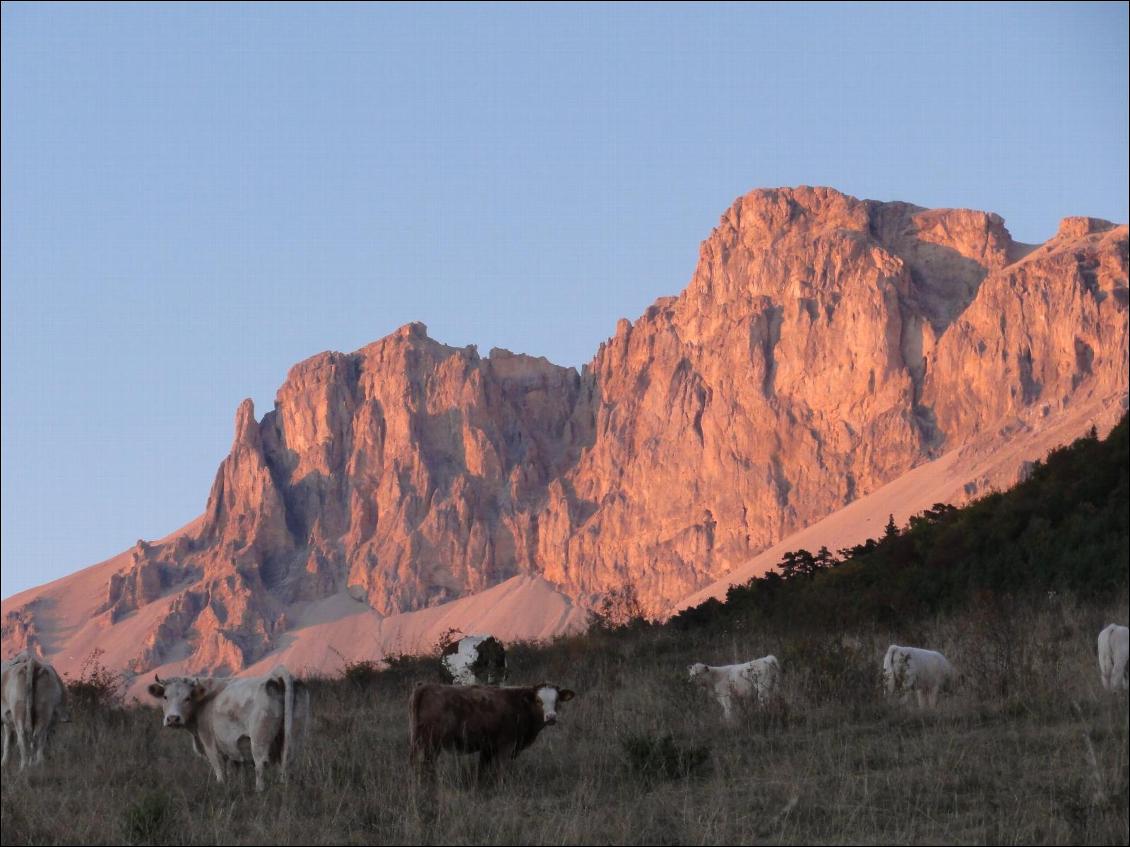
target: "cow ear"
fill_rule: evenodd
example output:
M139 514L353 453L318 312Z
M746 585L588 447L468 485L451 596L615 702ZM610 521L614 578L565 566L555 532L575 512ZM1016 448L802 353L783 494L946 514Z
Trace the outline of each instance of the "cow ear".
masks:
M266 689L273 694L280 694L284 693L284 686L282 682L275 678L271 678L266 681Z
M193 687L191 693L191 697L194 702L200 702L206 697L208 690L206 686L198 682L194 681Z
M152 683L147 687L148 692L153 698L158 699L163 698L165 689L164 686L156 683Z
M575 695L575 691L568 689L559 690L558 697L558 701L564 702L573 699Z

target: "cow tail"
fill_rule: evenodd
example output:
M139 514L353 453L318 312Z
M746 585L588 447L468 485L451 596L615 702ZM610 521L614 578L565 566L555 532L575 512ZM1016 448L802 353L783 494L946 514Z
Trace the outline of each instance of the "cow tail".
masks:
M281 756L281 764L282 772L286 774L288 763L289 749L291 744L295 703L295 681L288 671L283 670L284 692L284 735Z

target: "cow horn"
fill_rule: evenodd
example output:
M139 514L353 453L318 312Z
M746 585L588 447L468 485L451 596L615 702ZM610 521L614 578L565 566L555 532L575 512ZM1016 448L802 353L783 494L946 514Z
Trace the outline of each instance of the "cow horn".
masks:
M160 685L164 685L164 682L160 679L159 674L155 673L155 682Z

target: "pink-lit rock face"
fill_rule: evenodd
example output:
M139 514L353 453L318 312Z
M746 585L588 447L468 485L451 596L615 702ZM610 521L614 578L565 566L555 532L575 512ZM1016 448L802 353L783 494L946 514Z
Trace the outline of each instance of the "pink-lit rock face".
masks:
M754 191L737 201L702 245L699 265L682 295L658 299L634 324L624 319L581 373L524 355L444 346L414 323L352 354L322 353L292 368L271 410L257 421L249 400L238 408L232 452L221 463L201 520L166 540L145 544L99 567L100 596L85 638L119 625L134 633L117 661L139 672L175 661L192 671L236 672L281 646L295 626L293 610L338 595L363 601L378 618L432 607L485 591L514 577L543 577L559 595L581 608L630 581L648 610L660 613L768 547L930 460L973 443L1004 444L1016 433L1038 431L1081 409L1105 409L1100 426L1112 423L1127 394L1127 228L1088 218L1066 218L1056 236L1040 247L1015 243L997 214L858 200L825 187ZM67 627L65 601L39 602L38 588L4 603L4 653L34 642L48 652L64 649L42 633ZM1026 456L1016 455L987 482L1008 482ZM65 645L71 656L88 653L73 633Z

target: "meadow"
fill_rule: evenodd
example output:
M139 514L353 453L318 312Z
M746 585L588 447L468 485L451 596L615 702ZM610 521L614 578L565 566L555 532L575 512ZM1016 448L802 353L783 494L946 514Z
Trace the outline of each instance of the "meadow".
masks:
M248 767L224 787L215 783L206 762L192 753L188 733L163 729L155 707L110 707L102 696L74 700L74 722L58 727L46 766L21 773L10 765L2 778L2 844L367 844L603 844L853 843L1124 844L1128 842L1128 715L1126 694L1101 690L1094 641L1103 624L1128 617L1126 597L1106 607L1055 594L988 609L975 606L898 629L857 629L834 635L807 626L679 631L669 626L607 628L541 645L510 646L511 682L553 681L579 692L532 747L506 766L499 784L477 785L472 758L444 757L434 797L418 787L408 762L407 698L415 681L439 679L435 657L397 657L384 671L364 663L345 667L336 679L311 679L313 724L289 785L274 781L258 796ZM782 696L774 703L744 710L736 725L724 725L717 705L686 681L686 667L695 660L720 664L768 654L779 656L784 672ZM965 683L931 712L889 700L880 689L880 663L890 642L938 647L965 673Z
M0 804L1 844L700 844L777 843L1130 844L1130 717L1126 693L1102 690L1096 658L1096 636L1108 622L1126 623L1130 606L1130 419L1125 417L1105 440L1093 433L1051 453L1019 485L957 509L941 504L853 549L790 552L776 570L660 624L646 621L630 584L598 604L590 631L546 644L508 644L511 684L551 682L578 692L532 747L506 766L498 784L479 785L472 758L443 757L435 794L420 787L408 760L408 695L417 681L440 681L439 655L379 657L341 667L328 678L312 679L312 726L289 782L256 795L250 769L219 786L183 731L162 729L160 710L146 704L124 706L115 696L115 675L93 664L71 686L74 721L58 728L47 765L24 772L5 770ZM768 654L778 656L784 674L779 698L744 710L734 725L723 723L719 706L686 679L690 663L739 663ZM881 661L889 643L940 649L964 675L961 685L932 711L891 700L881 690Z

